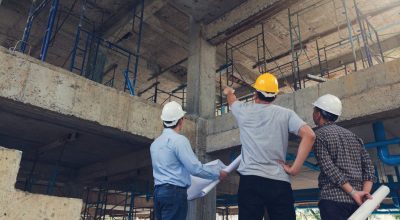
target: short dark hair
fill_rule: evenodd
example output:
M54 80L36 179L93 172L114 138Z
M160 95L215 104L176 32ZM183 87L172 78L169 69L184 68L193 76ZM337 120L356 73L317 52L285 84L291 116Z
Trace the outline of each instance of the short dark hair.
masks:
M272 97L265 97L261 92L257 91L256 90L256 94L259 99L266 102L272 102L276 99L276 95Z
M171 123L173 122L171 121L163 121L163 125L165 129L166 128L175 129L178 125L180 121L181 120L182 120L182 118L178 120L178 122L174 125L170 126L166 126L164 123L164 122L168 124Z
M338 116L328 112L317 107L315 107L316 111L320 112L323 118L328 121L333 122L335 122L338 118Z

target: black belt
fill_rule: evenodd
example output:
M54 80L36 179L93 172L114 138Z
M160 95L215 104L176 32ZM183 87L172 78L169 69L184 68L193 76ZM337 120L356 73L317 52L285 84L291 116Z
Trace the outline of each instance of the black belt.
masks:
M156 185L155 184L155 188L164 187L169 187L182 189L186 189L189 187L184 187L171 184L167 183L164 184Z

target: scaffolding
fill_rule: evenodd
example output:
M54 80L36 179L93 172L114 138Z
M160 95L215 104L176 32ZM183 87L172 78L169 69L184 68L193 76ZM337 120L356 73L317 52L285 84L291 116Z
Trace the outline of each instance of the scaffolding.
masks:
M103 220L107 219L118 220L132 220L137 218L140 212L147 211L149 219L153 219L153 208L141 207L136 207L135 198L141 197L142 198L149 202L152 198L150 183L148 180L146 184L146 193L138 189L134 182L130 184L112 184L106 180L98 186L90 187L86 187L84 195L84 207L81 214L81 220Z
M348 7L345 0L341 0L341 4L335 4L335 0L331 0L335 8L335 14L340 13L344 15L345 20L343 21L346 25L347 29L347 37L340 32L339 25L340 21L338 23L339 40L335 42L325 45L321 44L319 37L315 40L316 48L316 58L318 62L318 71L316 71L314 59L310 57L307 53L310 49L303 44L308 41L302 39L302 33L300 27L299 15L306 12L310 7L292 13L288 8L289 31L290 37L291 53L292 61L279 66L285 70L290 65L292 76L292 83L295 90L306 87L306 82L311 80L319 82L325 82L324 78L330 78L333 73L339 72L348 73L351 65L353 70L357 71L359 68L357 65L358 60L360 60L364 68L370 67L375 64L385 62L383 53L379 37L378 32L368 20L367 16L364 15L358 7L356 0L353 0L354 6L354 10L356 14L356 20L360 30L359 34L354 35L352 28L352 21L350 21ZM341 64L341 67L331 67L329 64L329 55L333 50L347 46L348 44L352 51L353 61ZM304 64L309 64L312 74L308 73L304 74L302 71L304 68ZM322 0L314 4L313 9L330 2ZM306 61L302 63L299 62L301 56L304 56ZM321 78L310 76L312 75L319 75ZM357 55L357 50L364 50ZM372 44L377 44L375 49ZM270 71L277 70L275 68Z
M45 61L47 56L48 48L49 50L49 45L52 40L52 38L54 23L57 13L59 5L59 0L43 0L41 1L32 1L32 2L27 20L24 30L22 38L17 44L19 44L19 52L25 53L27 45L30 49L29 43L29 39L34 19L38 17L45 8L49 5L49 14L47 24L42 41L41 49L39 57L41 61ZM29 48L28 54L30 54L30 50ZM15 50L18 48L14 48Z
M136 35L135 53L116 44L110 42L102 38L96 34L96 28L93 21L92 22L85 16L87 9L88 0L83 0L80 18L76 33L74 45L71 53L70 70L96 82L103 83L103 77L108 71L104 71L104 64L109 54L113 54L122 59L125 64L125 68L121 71L124 79L124 91L128 90L131 95L135 95L135 90L137 82L138 68L140 56L140 49L142 33L143 21L144 0L141 1L133 7L133 18L132 27L133 31ZM114 63L114 73L111 78L103 84L113 87L115 79L115 70L117 67ZM137 30L134 29L138 26Z
M96 22L92 20L86 15L91 6L95 7L96 3L91 0L82 0L81 9L74 42L70 55L70 61L69 70L92 80L111 87L115 87L115 71L119 71L124 81L124 91L128 90L131 95L135 95L135 90L137 82L138 76L142 35L144 8L144 0L137 1L132 10L132 31L135 36L135 45L134 52L129 51L121 46L103 39L97 32ZM74 1L66 15L60 23L60 16L56 19L59 8L59 0L44 0L40 1L33 1L29 13L22 37L17 43L14 49L24 53L31 54L31 47L29 43L30 34L32 30L34 21L46 8L49 8L49 12L47 24L41 40L42 42L39 57L42 61L46 60L48 51L55 39L57 34L71 14L78 0ZM104 65L111 54L119 58L120 65L113 65L112 69L113 73L110 78L104 81L103 78L110 70L109 68L105 69ZM122 70L117 70L117 68L122 68Z
M257 57L254 64L253 69L257 68L259 73L265 73L267 70L267 56L268 48L265 41L265 36L264 25L263 23L258 26L260 30L256 34L242 41L235 43L231 43L228 41L225 42L225 63L219 67L216 71L219 78L218 82L219 98L216 109L216 115L219 115L229 111L229 107L223 97L222 93L224 85L228 86L239 85L240 87L244 87L251 88L251 83L248 83L239 70L237 62L235 62L236 57L240 54L246 56L241 50L242 48L247 47L255 47L257 52ZM247 94L245 94L244 97L238 97L242 100L248 100Z
M119 42L113 43L105 39L99 33L96 21L90 18L90 10L96 7L96 1L88 0L81 0L81 7L75 37L68 59L70 62L68 67L70 71L96 82L112 87L116 87L115 83L118 75L124 80L123 90L128 92L132 95L136 95L136 87L138 79L142 36L144 9L144 0L136 1L132 9L132 33L135 43L133 52L123 47ZM138 213L144 210L152 213L152 208L139 208L135 206L135 197L145 195L147 200L151 199L151 189L149 180L146 192L141 191L133 184L124 187L116 186L110 183L107 178L99 185L86 187L84 198L85 206L81 215L81 219L100 220L108 219L123 220L130 220L135 219ZM19 181L16 186L26 191L41 191L49 195L63 195L67 193L62 191L60 186L63 163L63 159L68 148L65 146L67 142L75 140L78 134L74 132L36 150L35 156L32 160L24 181ZM22 37L17 43L14 49L31 56L31 49L30 36L34 27L35 20L40 16L45 16L44 11L49 9L47 23L42 36L40 36L41 48L39 57L42 61L46 61L49 49L53 46L57 34L70 16L75 15L73 10L78 1L74 1L64 17L60 16L60 0L38 0L32 2ZM45 183L39 181L39 175L38 170L41 162L45 161L45 154L51 150L55 158L51 162L52 167ZM109 199L116 195L121 195L124 199L115 204ZM106 67L107 58L115 56L117 60ZM171 93L180 93L180 90Z
M385 57L383 52L379 33L379 29L375 28L369 20L369 15L375 15L390 9L389 5L364 14L358 6L356 0L353 0L353 7L348 6L348 1L344 0L321 0L315 2L296 11L288 8L288 31L290 43L290 51L281 55L273 56L265 40L264 22L259 24L259 31L251 36L237 43L233 44L229 41L225 42L225 63L217 69L217 75L219 95L216 105L216 115L220 115L230 111L223 96L222 92L224 85L231 86L237 86L242 90L249 86L239 71L235 62L236 53L240 53L244 56L247 56L240 49L246 46L255 45L257 57L254 61L253 69L258 68L259 73L268 72L277 73L282 88L285 85L293 91L298 90L317 83L325 82L333 77L349 74L351 72L370 67L373 65L385 62ZM301 29L302 25L301 16L307 13L311 10L315 10L322 6L328 4L333 4L337 21L337 27L338 39L332 42L333 37L328 43L323 41L325 36L335 33L335 30L328 29L323 36L311 36L307 38L303 38ZM351 50L352 57L344 62L341 60L335 60L334 55L347 50ZM251 89L247 89L249 94L244 94L240 93L239 99L245 101L252 101ZM290 57L290 61L282 63L280 58ZM359 33L354 34L355 27L359 27ZM350 14L357 15L351 19ZM390 25L396 25L398 22Z

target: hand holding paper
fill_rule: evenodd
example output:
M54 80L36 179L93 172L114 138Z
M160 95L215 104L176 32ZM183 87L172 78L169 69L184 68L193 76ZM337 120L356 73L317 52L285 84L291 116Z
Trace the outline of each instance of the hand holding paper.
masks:
M188 196L188 200L191 200L202 197L209 193L220 181L221 180L212 180L204 179L197 177L191 176L191 180L192 184L191 185L188 189L187 192ZM210 162L204 165L210 166L214 167L212 168L222 169L223 172L226 172L226 175L231 172L237 169L239 165L240 161L240 154L232 163L227 166L226 166L219 160L215 160Z
M372 196L372 199L370 199L364 202L349 218L349 220L363 220L367 218L383 200L389 193L390 189L386 186L383 185L377 189Z

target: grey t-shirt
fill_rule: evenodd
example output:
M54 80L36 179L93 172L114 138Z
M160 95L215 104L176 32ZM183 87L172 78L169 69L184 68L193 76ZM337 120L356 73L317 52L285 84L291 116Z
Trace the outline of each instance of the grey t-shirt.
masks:
M240 139L242 144L241 159L238 172L243 175L254 175L276 180L280 180L290 182L289 176L278 162L279 160L286 161L286 156L288 144L288 140L289 132L297 135L300 128L306 124L295 112L289 109L271 104L246 103L235 101L231 108L234 115L238 123L240 131Z

